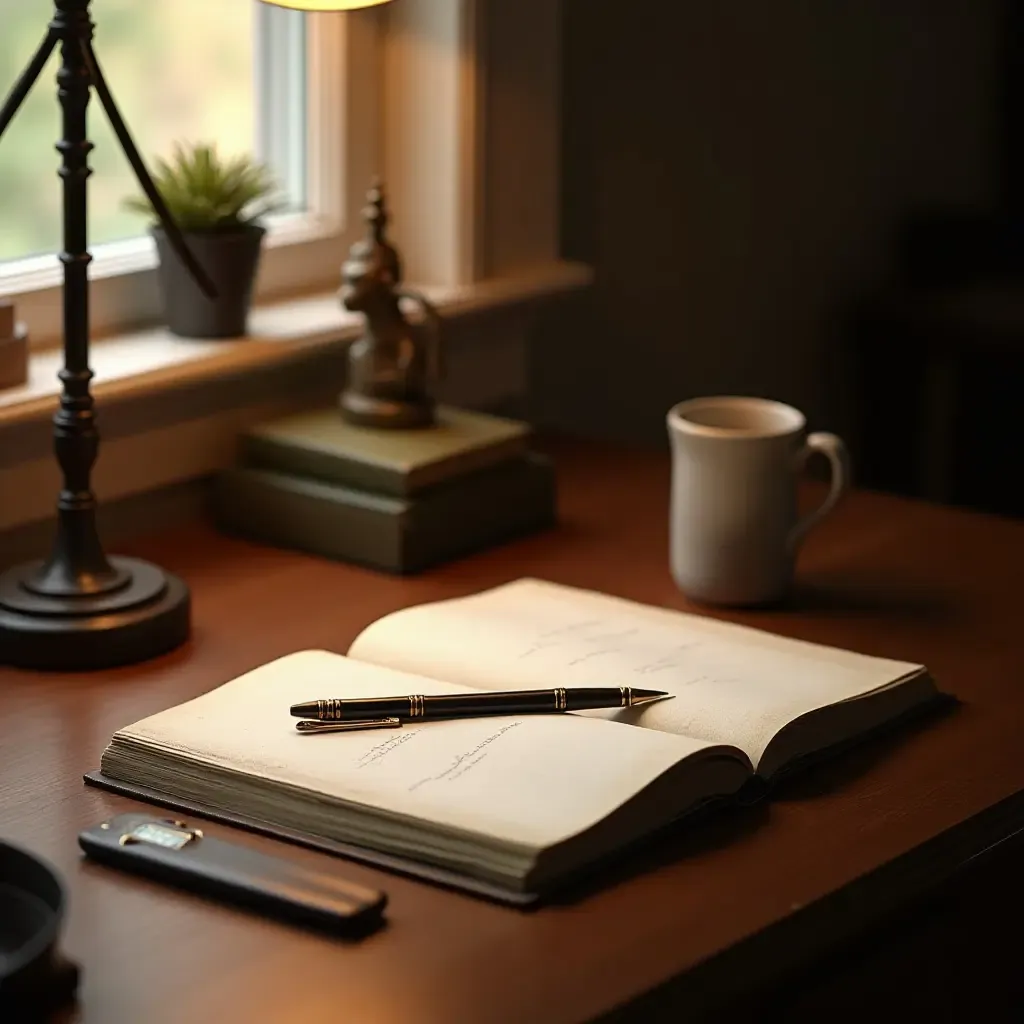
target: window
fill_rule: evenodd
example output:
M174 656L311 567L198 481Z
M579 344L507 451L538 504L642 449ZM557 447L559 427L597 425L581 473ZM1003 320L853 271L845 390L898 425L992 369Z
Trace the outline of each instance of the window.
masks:
M372 138L359 138L347 126L365 125L370 119L352 116L351 102L372 103L376 82L364 57L350 63L363 80L350 90L348 52L373 35L368 18L291 11L250 0L176 0L172 3L140 3L136 0L103 0L93 5L98 57L139 150L151 169L154 156L168 154L176 141L215 141L225 154L252 152L272 167L287 205L272 221L269 249L288 247L288 260L268 250L260 283L262 294L325 283L335 277L349 239L344 233L345 184L366 187L373 168ZM60 248L61 194L55 143L61 131L55 80L59 57L55 55L0 144L0 291L31 305L33 338L55 340L60 328L49 308L62 275L53 255ZM123 199L138 192L137 184L95 95L90 107L89 134L95 148L90 157L90 251L94 254L94 329L157 315L155 288L145 281L129 293L114 280L109 298L102 294L105 280L146 272L156 261L144 219L123 209ZM53 0L0 0L3 46L0 50L0 94L5 94L43 38ZM44 289L51 288L49 303L40 301Z

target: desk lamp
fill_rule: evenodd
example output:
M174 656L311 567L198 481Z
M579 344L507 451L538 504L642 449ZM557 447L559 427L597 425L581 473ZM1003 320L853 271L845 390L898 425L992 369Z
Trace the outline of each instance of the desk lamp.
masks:
M154 565L134 558L107 557L99 537L90 475L100 447L90 387L87 208L88 156L92 148L87 135L87 109L94 89L118 141L177 254L206 294L213 297L214 285L187 246L144 165L101 70L94 46L89 0L54 0L54 11L38 49L0 109L0 139L13 120L59 44L62 54L57 79L63 129L57 148L62 157L63 217L63 251L58 256L64 268L62 393L54 420L55 453L64 478L58 501L56 535L48 560L19 565L0 574L0 663L31 669L91 670L136 663L170 651L186 641L190 631L190 594L184 582ZM370 6L386 0L276 0L278 6L314 11L338 11Z

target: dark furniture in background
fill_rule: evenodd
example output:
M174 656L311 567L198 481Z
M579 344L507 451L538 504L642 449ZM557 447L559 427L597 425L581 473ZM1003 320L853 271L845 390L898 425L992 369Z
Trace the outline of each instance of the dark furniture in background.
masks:
M914 211L898 231L898 277L892 289L863 303L852 321L858 475L863 485L1014 516L1024 515L1024 123L1024 6L1014 0L1004 0L1001 7L994 79L995 124L994 203L990 209L942 209Z
M596 1019L850 1021L870 1019L1009 1020L1021 1016L1018 926L1024 907L1020 837L1024 821L1024 649L1019 638L1024 606L1024 524L922 505L886 495L857 493L809 541L800 566L801 587L788 607L726 617L798 637L926 663L963 706L862 746L792 781L768 804L714 817L646 853L605 887L535 913L514 911L340 860L331 865L351 879L386 889L391 897L388 928L357 945L331 941L81 862L75 840L78 830L140 805L82 785L114 729L200 693L269 659L306 647L344 650L361 628L383 614L414 602L456 596L528 573L668 607L688 608L669 576L667 561L667 456L590 446L553 446L563 492L559 528L417 577L399 578L230 540L201 524L134 544L134 553L157 559L188 580L195 596L195 632L191 645L148 665L87 676L0 671L0 834L50 859L65 874L72 893L66 951L83 965L81 1024L171 1024L180 1020L337 1021L542 1024ZM240 841L324 865L324 856L239 834Z
M896 290L864 304L855 314L852 332L856 421L852 439L857 455L857 481L863 486L1010 515L1024 516L1024 272L1019 279Z

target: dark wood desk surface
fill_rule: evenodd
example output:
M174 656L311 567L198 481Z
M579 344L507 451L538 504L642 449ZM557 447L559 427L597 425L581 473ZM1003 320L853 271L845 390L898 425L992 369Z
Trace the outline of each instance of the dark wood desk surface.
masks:
M149 665L90 677L42 676L0 670L0 835L44 854L66 874L73 896L65 947L84 967L79 1020L109 1024L195 1020L414 1022L565 1022L591 1018L671 983L686 987L691 1008L740 984L785 968L945 876L986 846L1014 832L1024 817L1014 797L1024 789L1024 524L858 493L809 542L801 562L801 589L788 608L728 617L791 635L924 663L964 703L959 710L867 745L795 781L767 807L712 820L654 855L652 867L567 905L524 914L338 860L340 872L390 891L389 927L358 945L345 946L80 862L75 840L78 829L137 805L82 785L114 729L206 690L268 659L308 646L343 650L363 626L402 605L473 591L527 573L686 610L666 570L668 464L661 456L584 448L561 451L562 524L559 529L413 579L399 579L226 539L198 525L132 547L185 576L195 590L195 638L187 649ZM316 853L274 846L301 859L320 860ZM275 844L239 833L241 840L263 848Z

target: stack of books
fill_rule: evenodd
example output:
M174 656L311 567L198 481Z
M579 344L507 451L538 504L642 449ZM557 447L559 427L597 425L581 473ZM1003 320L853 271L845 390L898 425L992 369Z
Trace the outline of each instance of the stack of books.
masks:
M20 386L26 384L28 373L28 337L24 327L16 322L15 309L12 303L0 300L0 389Z
M252 428L242 439L242 464L222 474L214 485L214 510L221 528L247 538L397 573L413 573L555 523L556 491L553 468L547 458L530 451L531 428L525 423L471 411L441 406L435 426L409 430L388 430L351 425L333 407L288 417Z

